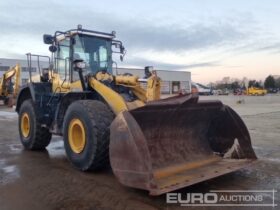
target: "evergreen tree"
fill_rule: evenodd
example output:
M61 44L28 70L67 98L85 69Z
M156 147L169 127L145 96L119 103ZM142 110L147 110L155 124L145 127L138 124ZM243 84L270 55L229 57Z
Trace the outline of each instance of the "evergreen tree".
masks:
M265 88L275 88L275 80L273 76L269 75L265 80L264 84Z

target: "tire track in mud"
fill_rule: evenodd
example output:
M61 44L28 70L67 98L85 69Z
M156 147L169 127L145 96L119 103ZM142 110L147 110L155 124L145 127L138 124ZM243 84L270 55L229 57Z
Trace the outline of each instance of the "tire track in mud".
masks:
M64 157L57 158L56 161L49 159L47 152L38 152L22 151L18 155L11 157L8 162L12 164L16 163L20 171L20 178L13 182L4 186L4 190L11 187L14 189L19 187L28 192L33 201L29 201L37 203L52 209L156 209L153 205L140 201L142 202L131 201L133 196L130 193L130 189L126 193L126 188L120 185L110 171L106 171L96 174L80 172L71 167L66 158ZM7 157L12 155L8 151L3 154Z

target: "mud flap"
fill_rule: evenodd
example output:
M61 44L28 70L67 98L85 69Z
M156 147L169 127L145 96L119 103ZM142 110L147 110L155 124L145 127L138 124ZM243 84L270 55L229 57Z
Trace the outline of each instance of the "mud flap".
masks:
M219 101L198 101L198 97L191 95L184 95L186 96L175 97L150 103L143 107L129 111L122 112L115 119L111 125L110 156L111 165L114 173L121 183L127 186L148 190L153 195L157 195L171 191L206 180L237 170L246 166L257 158L252 148L249 132L240 117L229 107L224 105Z

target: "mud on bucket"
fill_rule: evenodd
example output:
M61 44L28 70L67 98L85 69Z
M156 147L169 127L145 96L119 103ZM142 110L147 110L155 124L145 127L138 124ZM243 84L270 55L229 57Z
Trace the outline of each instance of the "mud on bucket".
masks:
M110 154L110 160L113 171L116 176L121 183L127 186L148 190L151 195L157 195L171 191L206 180L237 170L246 166L257 158L252 148L250 137L247 128L239 116L229 107L224 105L218 101L199 101L189 96L176 97L151 103L143 107L130 111L123 112L118 115L111 125Z

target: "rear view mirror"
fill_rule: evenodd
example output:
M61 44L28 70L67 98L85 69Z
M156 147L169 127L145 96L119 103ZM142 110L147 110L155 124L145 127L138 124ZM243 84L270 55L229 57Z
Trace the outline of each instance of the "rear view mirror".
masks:
M120 57L120 59L122 62L125 55L126 51L123 45L122 46L122 42L116 40L112 43L112 47L113 46L118 49L117 51L113 51L113 53L117 53L121 54Z
M120 48L120 43L116 42L112 44L115 48Z
M49 51L53 53L57 51L57 47L53 45L52 44L49 48Z
M54 37L52 35L44 34L43 36L43 40L45 44L52 44L54 41Z

